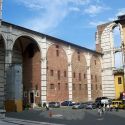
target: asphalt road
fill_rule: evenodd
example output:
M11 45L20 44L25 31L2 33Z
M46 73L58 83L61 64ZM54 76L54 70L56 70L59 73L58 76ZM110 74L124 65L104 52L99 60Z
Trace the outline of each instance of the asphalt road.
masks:
M98 114L96 109L92 110L78 109L80 110L74 110L70 108L60 108L58 109L52 109L48 111L42 111L38 109L34 110L29 110L18 113L15 112L11 113L6 113L6 116L9 117L21 119L28 120L36 121L41 122L53 123L67 125L124 125L125 123L125 110L119 110L118 112L114 111L110 112L106 112L100 117Z

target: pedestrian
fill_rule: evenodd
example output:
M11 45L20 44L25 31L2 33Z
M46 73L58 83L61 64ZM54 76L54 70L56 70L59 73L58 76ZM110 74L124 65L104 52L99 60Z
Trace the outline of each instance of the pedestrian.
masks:
M47 102L46 107L47 112L49 110L49 106Z
M98 113L101 118L102 115L102 107L100 105L98 108Z

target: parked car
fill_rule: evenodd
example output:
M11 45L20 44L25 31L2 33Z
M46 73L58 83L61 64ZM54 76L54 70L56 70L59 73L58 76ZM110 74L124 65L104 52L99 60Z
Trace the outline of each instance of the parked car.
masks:
M72 105L76 104L71 101L65 101L61 103L61 106L74 106Z
M59 108L60 106L60 102L49 102L48 106L52 108Z
M122 100L113 100L110 106L112 109L116 109L118 105L119 110L120 109L125 109L125 105Z
M97 108L97 105L95 103L91 102L87 102L85 106L86 109L93 109Z
M104 104L110 104L111 103L111 99L110 99L106 97L97 97L95 101L95 102L97 105Z
M73 105L72 108L73 109L81 109L85 108L85 105L87 104L83 103L77 103Z

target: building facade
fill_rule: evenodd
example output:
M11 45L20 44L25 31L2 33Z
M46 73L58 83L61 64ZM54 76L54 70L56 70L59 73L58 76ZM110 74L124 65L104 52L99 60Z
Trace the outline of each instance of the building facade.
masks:
M115 68L114 61L114 55L116 51L121 51L123 55L123 65L124 63L124 43L125 37L124 18L120 17L117 21L110 22L106 24L101 25L97 27L96 40L96 51L88 49L60 39L28 29L9 23L2 21L1 24L0 50L0 106L5 107L7 111L20 111L22 110L21 106L29 104L34 107L39 104L43 104L44 102L57 101L71 100L77 102L82 101L86 101L95 100L96 97L102 96L106 96L111 98L115 98L115 91L114 76L113 72ZM112 32L115 26L120 26L121 40L121 48L114 48L113 42Z

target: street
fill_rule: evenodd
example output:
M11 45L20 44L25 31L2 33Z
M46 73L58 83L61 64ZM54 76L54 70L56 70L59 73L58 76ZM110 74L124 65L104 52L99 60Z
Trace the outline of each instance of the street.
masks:
M16 123L17 124L26 125L30 124L31 125L33 124L34 125L40 124L41 125L45 124L46 125L62 124L65 125L99 125L122 125L124 124L125 116L125 110L119 110L118 112L114 111L110 112L106 112L100 117L98 114L96 109L92 110L88 110L84 109L74 110L70 108L61 108L57 109L52 109L48 111L34 110L28 110L18 113L15 112L11 113L6 113L6 117L9 118L16 118L18 119ZM15 121L13 120L9 122L12 123ZM23 122L19 120L20 118L21 120L22 118ZM30 120L28 122L24 120ZM7 125L5 124L0 124L1 125ZM12 124L6 124L9 125L14 125ZM34 123L31 123L32 122Z

